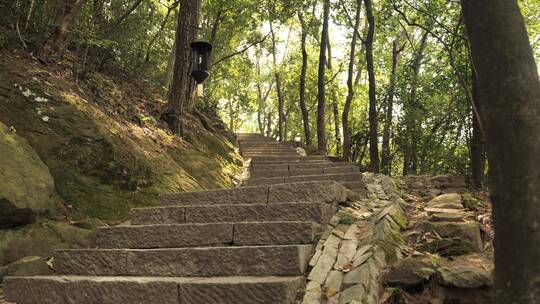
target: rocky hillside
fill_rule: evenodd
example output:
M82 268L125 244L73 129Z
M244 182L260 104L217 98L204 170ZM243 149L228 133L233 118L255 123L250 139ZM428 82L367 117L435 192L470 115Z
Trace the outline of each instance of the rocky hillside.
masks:
M121 223L127 219L129 208L153 205L158 193L197 190L232 186L232 177L241 169L242 161L230 141L231 136L217 118L207 113L187 117L184 123L189 136L182 139L172 135L158 118L165 101L163 90L138 79L113 78L98 74L88 74L84 80L75 81L73 75L76 63L68 60L49 67L43 65L25 53L4 53L0 54L0 266L9 264L28 256L49 257L53 249L90 246L92 236L91 230L98 226ZM0 277L11 269L21 269L16 262L9 267L0 267Z

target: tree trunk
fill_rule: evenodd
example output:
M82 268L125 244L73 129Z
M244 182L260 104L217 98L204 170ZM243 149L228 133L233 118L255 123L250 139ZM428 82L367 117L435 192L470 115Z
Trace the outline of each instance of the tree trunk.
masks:
M272 50L274 73L276 85L276 91L278 99L278 140L283 142L284 138L283 126L284 122L284 98L282 93L281 84L281 80L279 68L276 56L276 46L275 33L273 29L272 21L270 21L270 27L272 43Z
M359 28L361 13L361 6L362 0L356 0L356 8L355 21L353 29L353 34L351 42L350 54L348 68L348 73L347 82L348 92L342 114L343 142L343 150L342 157L343 161L350 161L351 139L351 131L349 127L349 114L354 94L353 79L355 55L357 41L358 37L357 33Z
M404 110L405 110L406 137L404 147L404 154L403 175L413 174L417 173L418 156L417 151L417 146L419 139L419 134L420 130L418 124L419 119L418 115L419 109L419 102L416 95L420 70L424 53L427 43L428 32L425 32L422 37L420 46L417 50L411 65L412 72L411 79L411 87L407 103Z
M395 92L395 88L397 79L397 69L399 64L400 56L400 51L398 45L398 41L397 39L393 41L392 56L392 67L390 81L388 91L386 106L386 114L383 134L382 151L382 160L381 165L383 174L390 175L391 171L391 154L390 143L392 132L393 108L393 100Z
M309 112L306 105L305 98L306 77L308 65L308 55L306 47L306 43L308 35L308 30L302 12L299 12L298 15L300 21L301 27L301 42L302 62L300 79L299 90L299 100L302 116L304 132L306 146L312 146L312 138L309 119Z
M484 111L480 112L485 134L488 160L490 165L489 178L493 204L493 216L495 231L495 291L493 299L495 304L521 304L538 303L540 299L540 245L540 186L540 80L522 16L516 0L462 0L462 6L471 46L473 61L478 78L479 94Z
M485 161L485 143L480 125L481 125L473 111L472 116L472 135L470 153L470 162L472 181L472 185L474 188L479 190L483 188L484 181ZM473 67L472 80L472 93L474 102L479 113L482 111L481 101L479 97L479 90L477 77Z
M67 8L65 12L59 15L57 19L57 26L55 27L53 35L47 40L40 51L39 56L43 61L47 61L52 54L57 52L63 49L68 30L73 20L78 17L81 11L87 0L73 0Z
M340 131L339 112L338 97L335 86L332 81L330 89L332 96L332 112L334 120L334 138L336 146L336 155L341 155L341 140ZM328 37L327 38L327 67L331 74L333 70L332 59L331 43L328 31L327 33Z
M272 135L272 111L270 108L267 114L267 122L266 131L266 135L269 139Z
M378 118L377 111L376 88L376 84L373 59L373 46L375 26L375 21L373 13L371 0L363 0L366 8L366 15L369 23L368 32L365 43L366 45L366 59L369 82L369 127L370 133L369 137L370 149L370 171L377 173L379 172L379 163L378 140Z
M190 44L195 40L199 21L199 17L201 5L201 0L187 0L182 2L178 16L178 24L176 34L176 44L173 80L169 97L169 111L170 119L168 120L169 126L174 133L183 136L183 131L181 117L186 109L189 111L192 106L192 96L195 85L195 80L191 77L191 73L194 63L193 56Z
M319 59L318 74L317 115L317 125L318 147L318 152L324 156L327 152L327 147L325 113L325 74L326 54L329 22L330 2L329 0L324 0L323 17L323 23L321 37L321 41Z
M340 129L340 123L339 119L340 117L339 113L338 96L335 87L332 87L332 106L334 121L334 132L336 148L336 155L341 155L342 143Z

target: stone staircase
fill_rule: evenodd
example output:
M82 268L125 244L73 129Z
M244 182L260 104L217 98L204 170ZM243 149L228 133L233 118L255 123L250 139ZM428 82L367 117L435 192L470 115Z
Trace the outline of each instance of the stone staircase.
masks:
M304 156L299 155L291 143L287 142L277 142L258 134L243 133L245 134L238 134L237 137L242 155L246 158L251 158L250 177L244 184L249 186L258 185L266 185L303 182L312 181L336 181L351 190L365 195L367 191L362 174L357 166L352 163L333 160L329 157L316 155Z
M347 187L361 191L363 186L358 170L346 163L337 163L320 156L299 156L290 144L277 143L256 135L240 134L239 138L242 153L252 159L251 170L253 177L248 180L248 187L161 195L159 207L132 209L130 225L102 228L96 232L95 249L57 250L54 257L55 276L13 277L4 278L6 300L20 304L225 304L242 303L293 304L305 282L306 268L321 230L336 211L339 203L346 201L348 194L346 188L332 180L344 181ZM356 173L359 181L352 178Z

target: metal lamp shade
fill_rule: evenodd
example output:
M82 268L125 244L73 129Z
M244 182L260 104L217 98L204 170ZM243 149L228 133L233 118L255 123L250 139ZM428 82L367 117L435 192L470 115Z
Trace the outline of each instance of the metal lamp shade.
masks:
M202 83L209 77L208 66L210 55L212 49L212 45L206 42L201 41L197 41L190 44L194 53L194 69L191 74L198 84Z

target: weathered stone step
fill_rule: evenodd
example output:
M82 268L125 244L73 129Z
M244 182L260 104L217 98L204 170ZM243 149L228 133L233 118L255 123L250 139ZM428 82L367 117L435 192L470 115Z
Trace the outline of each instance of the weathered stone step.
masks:
M84 276L39 276L20 278L5 278L7 301L23 304L227 304L238 303L261 304L290 304L294 303L297 290L303 285L304 277L238 277L192 278L179 277L169 278L143 277L106 277Z
M251 204L186 206L183 207L177 206L150 208L137 208L132 210L132 224L137 225L168 224L195 223L236 222L249 221L310 221L318 223L326 223L334 212L336 207L334 204L318 203L304 203L293 203Z
M249 152L247 153L243 152L242 155L243 157L250 158L263 156L266 157L274 156L285 157L295 157L299 155L298 153L294 152L287 153L279 152Z
M276 156L261 156L253 157L252 159L252 163L273 163L296 162L314 162L312 161L318 162L322 161L327 160L326 156L311 155L309 156L293 156L295 157L290 156L286 157Z
M58 274L71 275L126 276L197 277L226 276L296 276L304 274L312 249L312 245L282 245L278 246L247 246L153 249L91 249L59 250L55 251L55 270Z
M257 149L274 148L278 149L280 148L284 148L288 149L295 148L288 144L282 144L273 142L262 142L248 141L244 141L239 143L239 147L241 150L246 149Z
M290 176L313 175L329 174L346 173L359 172L359 168L352 164L347 166L327 167L314 168L288 169L284 169L270 170L260 169L256 167L250 170L250 178L275 177L286 177Z
M293 170L312 169L316 168L337 167L342 167L340 166L347 167L354 166L353 164L346 162L333 162L329 160L319 162L297 163L299 162L287 163L278 163L274 164L260 163L252 163L250 171L257 170L289 170L289 169Z
M358 172L351 173L328 174L314 175L305 175L299 176L281 177L259 178L251 178L246 181L246 185L252 186L255 185L271 185L276 184L291 183L313 181L335 181L339 182L360 181L362 180L362 173Z
M297 201L318 202L342 202L344 198L344 188L337 183L330 181L320 181L318 182L311 182L299 183L292 185L278 185L266 186L268 185L227 189L221 189L206 191L189 192L166 194L160 196L161 205L166 206L181 206L225 204L255 204L278 203L284 203Z
M260 145L243 145L239 148L242 150L265 150L269 149L274 150L293 150L297 149L289 145L284 145L282 144L278 145L262 144Z
M172 248L204 246L222 246L230 244L239 246L256 245L281 245L308 244L313 242L318 224L311 222L292 221L288 222L278 221L280 222L255 222L233 223L185 224L110 227L98 229L96 233L96 243L99 248L116 249L114 248L139 249L164 248Z

